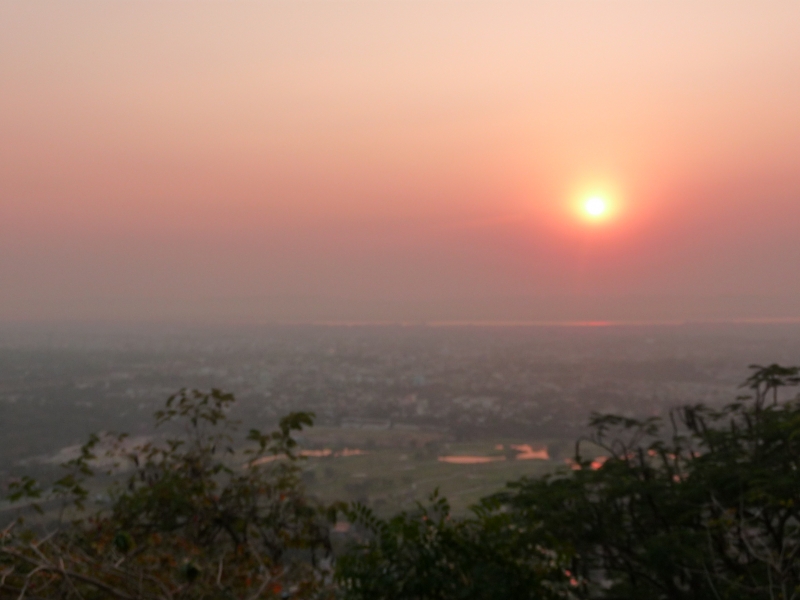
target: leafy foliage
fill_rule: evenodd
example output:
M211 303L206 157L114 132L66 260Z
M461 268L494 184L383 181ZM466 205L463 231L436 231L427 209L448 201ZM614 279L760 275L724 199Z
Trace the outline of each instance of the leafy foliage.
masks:
M415 511L402 513L387 521L378 519L367 507L356 505L349 511L349 518L369 536L367 540L338 561L339 581L347 598L362 600L378 598L387 599L541 598L543 590L561 588L570 585L556 554L524 539L524 534L506 514L478 508L473 518L453 519L447 501L434 493L427 506L419 505Z
M666 423L658 418L640 420L594 415L588 440L606 451L604 463L582 454L584 440L578 441L572 470L551 476L511 482L506 490L482 501L465 520L448 519L446 502L435 498L432 506L382 522L363 509L353 515L368 535L338 565L338 577L349 598L424 599L455 598L535 598L719 599L790 599L800 597L800 401L779 402L779 389L800 383L798 368L756 366L746 385L751 393L718 411L699 405L674 410Z
M800 368L756 365L745 385L749 392L721 410L698 405L677 408L666 418L632 419L611 415L593 415L589 437L578 440L572 468L540 479L524 478L480 502L466 518L454 518L447 500L434 494L426 504L384 520L359 503L343 510L356 532L350 547L337 561L334 580L322 566L330 552L327 524L336 519L336 510L316 506L302 493L294 432L312 424L312 414L290 413L271 434L250 429L242 451L226 412L234 398L215 389L209 393L181 390L155 415L159 426L185 425L183 435L134 445L127 437L91 437L50 491L26 477L12 485L10 499L28 500L45 513L59 499L74 520L41 538L17 521L0 533L0 598L130 599L333 598L348 600L640 599L644 600L741 599L787 600L800 598L800 400L781 401L781 389L800 385ZM106 508L91 514L85 506L98 477L110 496ZM96 470L103 460L112 462L104 475ZM604 461L585 451L601 447Z
M78 518L40 539L16 521L0 534L0 597L37 598L135 598L139 599L218 598L317 597L323 587L325 574L318 561L329 554L326 512L306 498L300 485L293 433L312 423L312 413L293 413L281 419L278 430L265 434L253 428L245 438L249 444L243 451L236 448L236 424L225 416L234 397L215 389L207 393L184 389L169 398L164 409L156 413L156 425L184 424L184 435L158 443L150 441L132 446L125 435L103 438L92 436L76 458L64 465L67 472L46 495L29 477L13 484L10 499L35 498L40 511L45 503L58 500ZM90 515L85 507L92 481L102 475L94 467L100 456L113 465L103 476L111 478L108 507Z

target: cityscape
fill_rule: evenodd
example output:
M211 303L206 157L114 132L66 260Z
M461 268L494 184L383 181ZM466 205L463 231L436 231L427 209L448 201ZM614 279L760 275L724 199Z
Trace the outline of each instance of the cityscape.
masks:
M392 511L419 500L439 486L448 491L460 510L515 477L566 468L575 452L574 441L586 432L591 414L616 414L631 418L666 417L672 408L686 404L721 406L736 399L753 363L792 363L800 353L800 324L722 324L522 326L297 326L246 328L118 329L5 330L0 351L0 436L0 477L4 480L30 471L50 478L92 432L126 432L136 436L156 436L152 416L179 387L231 391L237 400L230 414L246 428L271 429L282 416L296 410L315 413L315 425L301 433L306 483L311 491L325 499L361 500Z

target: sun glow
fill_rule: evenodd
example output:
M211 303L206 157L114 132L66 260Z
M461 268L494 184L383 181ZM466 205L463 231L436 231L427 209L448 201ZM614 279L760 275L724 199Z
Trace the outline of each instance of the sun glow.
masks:
M585 224L596 226L607 225L618 219L621 208L618 193L607 186L601 187L591 186L595 189L583 189L572 195L571 210L573 217Z
M604 198L597 196L592 196L585 200L582 207L585 214L591 218L598 219L607 215L609 208L608 203Z

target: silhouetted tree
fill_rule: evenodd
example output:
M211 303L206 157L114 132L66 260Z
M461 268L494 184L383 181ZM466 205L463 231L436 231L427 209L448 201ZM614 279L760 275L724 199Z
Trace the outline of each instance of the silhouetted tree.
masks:
M779 402L779 388L798 385L798 368L756 366L746 385L751 393L718 410L699 405L675 409L666 421L656 418L641 420L597 414L592 419L592 447L605 449L605 463L583 455L584 439L578 442L572 470L536 479L525 478L509 484L506 490L481 501L467 519L450 519L445 500L436 498L430 507L381 521L362 506L352 509L352 518L366 534L338 564L338 577L346 597L358 600L373 598L412 600L455 598L486 599L531 598L686 599L753 599L788 600L800 597L800 401Z
M312 423L312 413L293 413L281 419L278 430L265 434L252 428L246 436L247 448L237 450L236 425L225 415L234 397L216 389L208 393L183 389L168 399L165 408L155 414L158 427L176 421L185 425L184 435L167 438L163 443L149 442L130 447L124 435L102 438L94 435L81 449L80 456L64 465L68 471L46 495L29 477L12 485L11 499L65 500L75 519L54 529L42 538L17 520L0 533L0 597L85 599L104 598L132 599L317 597L324 584L324 571L318 568L318 559L329 554L327 522L322 510L305 496L298 477L293 433ZM106 475L112 477L108 507L90 514L85 505L99 459L111 458L114 464ZM127 475L119 473L127 466Z

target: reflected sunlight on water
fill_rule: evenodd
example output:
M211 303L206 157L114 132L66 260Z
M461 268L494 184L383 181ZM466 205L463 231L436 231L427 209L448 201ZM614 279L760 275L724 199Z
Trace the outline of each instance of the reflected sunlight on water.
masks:
M550 460L549 452L546 446L535 448L528 444L512 444L508 447L517 453L513 458L515 460ZM507 456L462 455L447 455L438 457L438 461L453 464L482 464L506 460ZM498 443L495 447L496 450L503 450L504 446Z
M301 450L297 455L310 458L339 457L345 457L365 455L367 452L360 449L345 448L339 451L334 451L328 447L324 449L313 449ZM286 457L282 454L280 455L272 455L259 458L249 463L249 466L252 467L272 462Z
M546 446L535 449L530 445L526 444L521 445L510 445L511 448L519 452L515 458L518 460L551 460Z
M452 456L439 456L437 461L453 464L482 464L506 460L504 456L483 456L461 455L454 455Z

